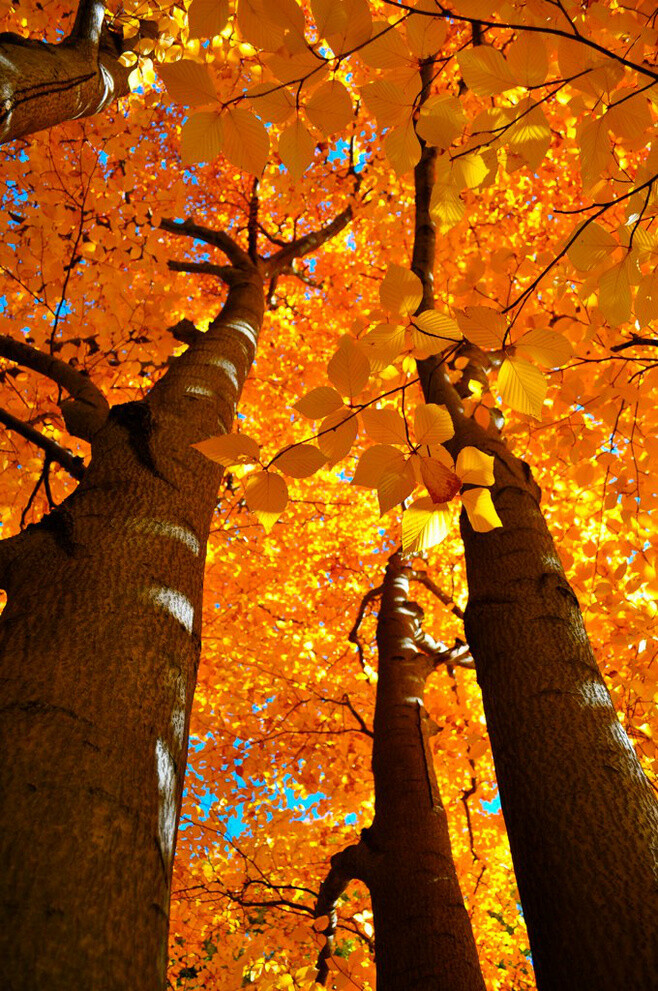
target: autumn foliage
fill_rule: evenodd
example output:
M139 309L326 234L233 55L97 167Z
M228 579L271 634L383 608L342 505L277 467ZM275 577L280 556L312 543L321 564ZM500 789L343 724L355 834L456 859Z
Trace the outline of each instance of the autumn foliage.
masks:
M503 524L492 498L495 456L470 443L453 450L454 417L420 390L419 368L443 368L467 417L529 464L543 492L541 505L618 715L649 780L655 780L657 562L655 534L658 379L653 323L658 316L657 26L653 4L532 0L396 3L383 0L132 0L107 6L106 23L122 41L115 58L130 72L131 94L83 120L65 122L8 144L3 164L0 323L2 535L21 533L74 491L91 449L67 421L70 387L11 348L9 339L61 360L98 386L111 406L143 399L176 359L211 326L232 285L225 250L207 232L228 234L261 273L266 310L258 350L230 433L208 430L193 448L223 470L206 556L202 644L172 888L168 986L184 989L312 989L325 939L315 906L331 858L373 820L372 733L377 669L375 596L391 554L401 546L413 568L412 593L424 612L424 628L443 646L461 639L468 592L458 519L483 536ZM430 675L423 700L436 729L431 745L458 875L488 989L536 987L475 671L454 658ZM373 911L365 885L354 882L341 895L327 987L375 989ZM0 5L4 29L57 43L70 33L75 13L59 0L42 11L5 0ZM419 206L418 165L432 148L434 175L427 206L437 237L431 303L426 280L411 269Z

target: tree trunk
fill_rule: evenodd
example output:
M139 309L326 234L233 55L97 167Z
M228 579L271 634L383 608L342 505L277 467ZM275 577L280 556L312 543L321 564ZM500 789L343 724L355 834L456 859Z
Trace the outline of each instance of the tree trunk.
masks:
M485 430L463 413L458 395L437 357L417 363L425 401L445 405L451 413L456 435L448 445L454 458L464 446L474 446L495 457L495 482L491 493L503 526L488 533L475 533L463 512L462 525L469 594L464 626L481 687L503 810L538 983L539 991L645 991L655 985L658 965L658 802L620 723L589 643L577 599L568 583L539 506L540 492L527 465L512 455L496 430ZM415 172L416 209L413 269L423 282L422 309L432 308L436 233L429 209L435 174L435 149L424 147ZM425 67L424 82L432 78Z
M1 573L9 600L0 621L0 794L0 875L1 879L0 985L8 991L67 991L79 989L161 991L165 983L171 870L186 761L187 733L199 656L204 557L221 470L189 445L207 436L229 430L240 391L253 357L263 311L262 281L254 265L233 281L225 308L210 328L173 365L144 401L115 407L93 439L91 464L76 492L38 525L0 545Z
M387 569L377 629L378 677L374 725L373 768L375 787L375 819L364 840L375 855L369 882L373 908L378 991L482 991L484 986L471 927L454 866L446 816L436 779L429 739L434 729L423 704L425 682L434 667L425 653L419 652L416 639L420 628L418 605L408 601L409 578L395 556Z
M425 683L437 660L428 654L421 626L422 610L409 599L409 570L396 554L390 559L383 586L377 631L378 670L373 747L373 768L375 791L375 815L372 826L362 831L360 842L332 858L332 869L320 892L316 914L329 914L333 927L336 901L352 877L362 880L370 890L374 918L377 991L485 991L471 926L453 862L446 814L440 797L429 740L435 729L423 705Z
M63 122L96 114L120 96L127 95L129 70L118 62L119 51L114 50L111 37L103 30L104 5L96 0L82 0L72 35L59 45L53 45L8 33L0 34L0 144Z
M540 991L560 991L572 987L584 991L643 991L655 985L658 964L658 804L629 739L619 720L588 641L578 601L566 578L539 506L539 491L523 461L498 453L493 498L504 527L485 534L477 533L462 519L469 591L464 630L477 667L507 829Z

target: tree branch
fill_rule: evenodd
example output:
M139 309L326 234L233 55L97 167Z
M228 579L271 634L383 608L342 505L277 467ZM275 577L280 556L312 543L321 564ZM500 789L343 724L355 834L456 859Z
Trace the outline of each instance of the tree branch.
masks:
M248 250L249 256L255 265L258 260L258 232L259 226L258 222L259 206L258 188L259 182L257 177L254 177L249 207L248 234Z
M365 669L365 663L362 643L358 635L360 627L364 617L367 606L371 601L380 596L383 590L383 586L379 586L370 590L366 594L362 599L359 608L358 613L353 626L348 635L348 641L354 644L357 648L359 656L359 660L362 668Z
M105 4L99 0L80 0L71 34L70 40L88 41L97 48L99 44L105 15Z
M38 446L44 451L51 462L56 462L67 471L74 479L81 480L85 472L85 466L82 458L74 455L52 439L45 436L30 425L15 417L4 409L0 408L0 423L4 424L6 428L19 434L27 440Z
M196 327L192 321L186 318L184 318L168 328L168 332L172 335L174 339L189 346L198 341L204 335Z
M620 352L631 347L640 346L654 347L658 346L658 339L657 339L634 336L629 340L609 348L613 352Z
M88 376L79 371L63 360L47 354L32 346L14 339L6 335L0 335L0 356L46 376L66 391L70 397L59 403L67 428L72 435L89 441L105 422L109 411L109 405L102 392L96 387Z
M331 866L326 878L321 884L315 908L315 917L328 916L328 924L322 932L325 937L325 943L320 951L316 965L318 973L317 982L324 985L329 974L328 961L333 952L334 940L337 924L337 912L336 907L338 900L352 879L362 880L366 883L368 864L371 854L366 844L361 841L357 844L352 845L331 857Z
M206 274L214 276L226 283L230 282L231 277L234 273L234 269L230 266L220 266L210 262L201 262L168 260L167 265L170 270L194 274Z
M296 239L263 261L264 277L272 277L290 265L294 259L302 257L316 250L324 244L347 226L354 217L351 203L329 223L318 230Z
M374 736L373 730L369 729L365 721L359 712L354 707L349 697L348 693L344 693L340 700L329 698L321 697L321 701L325 703L328 702L335 705L346 707L352 714L358 723L362 733L372 739Z
M160 223L160 228L172 234L184 236L199 240L216 247L223 252L232 264L238 267L252 267L253 263L246 252L241 249L231 236L222 231L216 231L198 224L190 219L181 222L163 218Z
M423 585L458 617L463 620L464 616L464 612L453 600L449 595L441 590L433 581L426 572L411 570L409 573L409 578Z

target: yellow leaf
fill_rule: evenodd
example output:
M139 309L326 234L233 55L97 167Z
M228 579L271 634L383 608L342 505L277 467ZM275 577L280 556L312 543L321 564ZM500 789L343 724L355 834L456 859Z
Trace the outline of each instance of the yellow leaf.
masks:
M467 446L460 451L457 458L456 470L463 484L486 486L494 485L494 457L483 452L476 448Z
M279 139L279 152L282 160L294 181L298 180L313 160L315 149L315 141L308 130L298 118L282 133Z
M317 439L319 448L327 458L331 466L348 454L357 435L357 418L346 409L340 409L328 415L322 422Z
M343 27L346 20L346 13L341 3L334 0L311 0L311 9L316 25L319 38L326 38L331 34L340 31Z
M465 207L459 195L459 190L453 181L449 183L436 183L432 191L430 205L430 215L441 233L447 233L461 221L465 213Z
M227 22L229 14L229 7L228 0L192 0L188 13L188 18L190 38L209 38L220 34Z
M451 417L445 405L431 404L420 404L416 407L414 417L414 432L417 443L421 445L430 445L441 444L450 439L454 434L454 429Z
M405 511L402 518L402 544L404 552L421 552L441 542L447 535L450 525L450 513L446 506L436 506L428 496L417 500L409 507Z
M396 410L384 408L385 409L364 409L361 414L364 427L369 437L379 444L399 444L407 447L407 440L405 422L401 415Z
M585 120L579 128L579 135L581 174L583 182L586 188L596 183L609 165L614 165L611 142L609 136L606 115L593 119L589 118Z
M222 149L222 143L223 127L221 117L215 112L202 111L192 115L183 125L181 132L181 159L184 164L191 164L203 162L211 162L218 156Z
M634 91L629 86L616 91L613 105L609 109L606 115L607 125L615 134L632 142L643 138L646 133L652 126L650 107L646 95L639 93L633 95Z
M359 461L351 484L368 488L376 488L385 472L392 472L400 474L404 471L406 460L404 454L397 448L387 444L377 444L364 452Z
M373 372L379 371L394 362L405 347L405 327L387 324L379 324L359 341L368 359Z
M283 451L275 457L274 462L276 468L285 474L297 478L305 478L315 473L325 464L327 459L315 446L307 444L297 444Z
M252 108L263 120L273 123L283 123L296 109L295 97L288 88L271 83L261 83L247 91L250 99Z
M276 51L282 46L285 35L284 29L269 18L266 14L266 6L264 0L238 0L237 11L237 23L242 37L256 48L265 51Z
M547 389L547 382L541 371L533 365L523 359L515 357L509 357L504 360L498 375L498 386L503 401L514 410L531 415L537 419L541 419L541 412Z
M296 0L266 0L264 6L268 19L284 31L284 45L290 53L302 51L307 47L304 35L305 23L303 10Z
M318 29L318 35L327 39L331 48L335 55L342 55L363 45L372 35L372 17L368 0L312 0L311 7Z
M470 90L477 95L487 97L515 88L518 84L502 53L491 46L483 45L461 51L457 57L464 81Z
M189 60L183 59L177 62L158 64L158 72L166 87L169 96L176 102L189 106L196 106L209 104L218 100L214 84L205 65Z
M378 79L361 88L361 93L368 110L377 118L378 124L382 127L392 127L411 117L412 102L400 86L393 82L382 79Z
M265 60L268 67L275 77L283 84L295 83L297 88L307 84L316 84L320 82L328 70L326 61L320 58L310 49L305 49L293 55L289 54L283 46L276 54L270 56Z
M390 263L379 290L380 300L385 309L392 313L411 314L417 309L422 300L423 291L421 281L413 272L394 263Z
M461 188L465 187L472 189L481 185L487 177L489 173L489 167L482 155L476 153L472 153L458 158L453 162L453 173L457 186Z
M415 56L422 59L432 56L440 52L447 36L447 27L446 22L435 17L430 17L412 13L405 21L405 27L408 45Z
M528 87L539 86L544 82L548 74L549 65L545 39L537 32L519 32L515 40L506 51L506 58L508 66L518 84Z
M384 515L388 511L401 503L411 494L416 485L414 474L410 464L406 461L401 470L390 468L383 472L377 486L377 491L380 515Z
M421 147L414 129L413 121L409 118L403 124L390 130L384 140L385 155L399 177L414 169L421 157Z
M437 354L444 350L448 345L462 339L463 335L456 321L450 317L435 310L426 310L413 317L411 337L413 346L419 357L423 358L433 354Z
M576 269L580 271L589 271L610 255L611 251L619 245L616 239L596 222L592 222L583 229L567 252L569 259Z
M204 456L226 467L238 464L252 463L258 460L260 447L257 442L248 435L232 433L216 436L192 445L196 449L200 451Z
M502 522L499 517L494 506L489 488L473 488L462 493L462 501L472 528L477 532L487 532L498 527L502 527Z
M360 345L352 338L346 335L342 339L338 348L329 362L327 368L328 377L337 390L342 394L353 398L366 387L370 374L370 365Z
M466 117L460 101L457 97L446 95L442 95L429 98L421 109L416 129L418 134L427 144L445 149L449 147L457 137L461 135L466 123Z
M223 117L224 139L224 146L223 151L227 159L238 168L256 175L261 175L269 156L269 138L266 130L262 123L249 111L239 108L229 108Z
M629 321L631 314L631 296L628 265L625 260L604 272L599 281L599 296L598 305L606 320L612 326L618 326Z
M485 20L489 18L492 12L492 7L491 0L453 0L451 7L458 14L471 18Z
M457 314L457 321L465 337L473 344L482 348L491 348L498 349L502 347L507 325L504 315L491 307L481 306L472 306Z
M371 40L359 50L359 55L365 64L373 68L392 69L406 65L413 59L409 48L400 32L385 21L373 23L372 29Z
M539 363L551 368L556 368L565 364L573 356L573 348L570 342L560 333L543 328L537 328L527 332L516 342L516 346L529 354L531 358Z
M313 389L294 404L293 408L308 419L318 419L326 416L343 406L343 401L339 393L331 387L321 386Z
M353 108L351 98L345 86L335 78L321 85L311 96L305 107L306 114L312 124L328 136L343 129L353 118Z
M437 504L443 504L449 502L461 490L462 482L458 475L441 461L428 457L419 456L420 471L423 482L433 502Z
M515 108L516 120L507 133L507 138L509 145L513 152L521 156L528 165L534 170L538 167L545 155L551 143L551 132L549 124L541 108L533 105L533 101L529 98Z
M288 489L285 481L278 473L261 471L250 475L244 480L245 488L245 498L248 508L255 514L268 534L277 520L286 507L288 499Z
M638 288L635 301L635 315L640 327L646 326L654 320L658 318L658 272L653 272L643 278Z

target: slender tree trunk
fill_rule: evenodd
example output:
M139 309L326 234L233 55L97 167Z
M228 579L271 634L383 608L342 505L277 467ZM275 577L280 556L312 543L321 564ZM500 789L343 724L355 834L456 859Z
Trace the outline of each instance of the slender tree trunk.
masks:
M389 562L383 587L377 634L379 660L373 743L373 769L375 789L375 817L371 827L362 831L361 842L332 858L332 870L319 898L318 914L332 913L336 900L352 876L363 880L370 890L374 920L378 991L485 991L469 919L454 866L446 816L438 788L429 741L434 728L423 705L424 685L435 664L425 651L419 606L409 600L409 571L395 554Z
M454 866L446 816L438 788L429 741L434 728L423 705L425 683L434 666L426 655L418 650L419 610L415 603L408 601L409 578L395 556L390 562L385 579L377 630L378 678L374 726L373 767L375 786L375 818L365 840L376 856L370 884L373 908L378 991L463 991L484 988L471 927Z
M72 35L58 46L25 38L12 34L0 34L0 144L66 121L98 113L115 99L128 93L128 77L130 70L120 64L110 38L103 28L104 4L95 0L82 0Z
M170 878L186 760L187 732L199 656L204 555L221 471L189 445L204 437L229 430L240 391L253 357L263 312L263 288L257 266L245 266L233 280L225 308L206 334L199 336L143 401L115 407L93 441L91 462L76 492L38 525L0 545L0 570L9 600L0 621L0 985L8 991L70 991L74 989L161 991L165 984Z
M576 596L566 578L540 508L540 492L527 465L512 455L496 430L486 431L462 412L459 397L437 358L418 363L425 400L449 407L455 429L452 454L471 444L495 457L495 483L492 494L503 528L476 534L461 514L469 593L464 626L482 691L504 816L540 991L645 991L655 985L658 968L658 802L617 715L590 646ZM416 235L413 268L424 283L423 309L433 306L432 276L435 254L435 232L428 206L434 175L434 151L426 147L416 171Z

